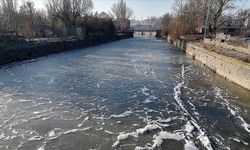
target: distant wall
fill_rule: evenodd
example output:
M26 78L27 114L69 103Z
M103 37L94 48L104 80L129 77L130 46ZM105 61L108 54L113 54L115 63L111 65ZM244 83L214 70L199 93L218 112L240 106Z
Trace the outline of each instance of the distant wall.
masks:
M197 46L193 44L189 43L188 45L187 43L186 53L194 58L198 60L218 74L232 82L233 82L249 90L250 90L250 64L248 63L242 62L238 60L228 57L224 56Z
M83 48L100 44L118 40L132 37L133 36L129 34L127 35L117 35L112 37L103 35L103 36L94 37L82 40L74 40L66 41L52 42L37 44L23 46L19 47L0 49L0 65L4 65L10 63L27 60L36 58L44 56L55 53L72 50L79 48Z

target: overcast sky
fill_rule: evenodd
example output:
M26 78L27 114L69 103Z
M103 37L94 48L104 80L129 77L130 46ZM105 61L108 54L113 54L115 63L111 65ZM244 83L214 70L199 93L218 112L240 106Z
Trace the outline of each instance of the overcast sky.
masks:
M144 19L149 17L150 16L157 16L157 17L161 16L167 12L171 12L172 10L172 5L174 1L175 0L126 0L128 6L132 8L134 11L134 15L136 19ZM94 4L94 11L95 11L102 12L100 11L110 12L110 9L113 4L117 2L117 0L93 0ZM32 0L30 1L34 1L35 5L36 8L41 9L45 9L45 7L47 0ZM241 8L241 7L246 8L250 8L250 0L241 0L241 2L237 3L237 6ZM20 3L24 0L19 0L19 4Z

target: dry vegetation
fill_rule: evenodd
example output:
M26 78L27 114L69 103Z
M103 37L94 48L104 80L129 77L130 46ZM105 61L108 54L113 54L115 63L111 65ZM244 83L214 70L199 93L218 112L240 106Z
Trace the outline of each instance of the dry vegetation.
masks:
M243 62L250 63L250 54L248 54L241 52L231 49L229 49L223 48L219 46L215 46L214 44L208 44L203 42L199 44L199 45L208 50L211 51L215 52L222 55L234 58Z
M163 18L163 34L166 38L169 35L175 40L179 38L181 36L185 36L189 34L193 34L197 32L197 29L204 30L204 26L207 21L207 25L210 36L214 36L220 27L224 25L229 22L232 16L228 15L225 14L237 8L234 6L235 2L240 1L238 0L211 0L209 5L208 0L202 1L204 0L175 0L175 2L173 6L174 14L172 15L166 14ZM238 17L238 22L241 22L242 26L245 18L245 17L240 16L242 17Z

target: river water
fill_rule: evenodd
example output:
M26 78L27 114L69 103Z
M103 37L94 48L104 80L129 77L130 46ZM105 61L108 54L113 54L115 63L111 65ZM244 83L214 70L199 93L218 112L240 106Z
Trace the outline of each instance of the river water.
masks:
M199 63L188 57L182 52L161 40L146 38L134 38L106 44L99 46L52 55L35 60L6 66L0 69L0 150L12 149L29 150L52 150L56 149L65 150L108 150L112 149L131 150L155 149L178 150L214 149L219 150L245 150L250 149L250 105L250 92L220 77Z

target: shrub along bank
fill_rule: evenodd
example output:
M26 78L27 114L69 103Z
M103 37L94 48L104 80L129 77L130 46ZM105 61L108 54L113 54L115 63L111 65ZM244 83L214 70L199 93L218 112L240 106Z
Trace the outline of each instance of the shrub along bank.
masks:
M76 49L80 48L84 48L110 42L114 41L133 37L133 34L129 33L130 34L116 35L112 36L108 35L99 35L94 37L90 37L86 39L82 40L75 40L77 39L52 42L40 43L26 45L15 47L10 47L0 48L0 65L3 65L15 62L33 59L37 58L51 54L67 51Z

